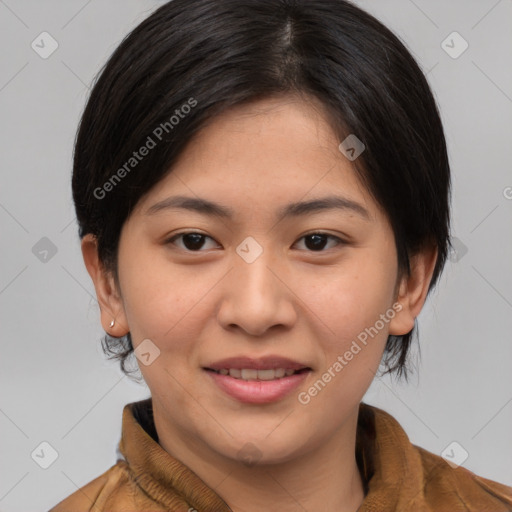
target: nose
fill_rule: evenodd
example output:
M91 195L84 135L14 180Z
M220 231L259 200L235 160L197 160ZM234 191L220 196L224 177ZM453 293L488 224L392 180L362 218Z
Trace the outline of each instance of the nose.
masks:
M270 251L263 250L256 259L246 258L242 251L234 256L233 267L223 285L220 305L217 314L218 320L222 327L229 330L240 328L246 333L255 336L261 336L271 329L289 329L297 319L297 313L293 303L294 295L289 286L287 273L277 259L271 255Z

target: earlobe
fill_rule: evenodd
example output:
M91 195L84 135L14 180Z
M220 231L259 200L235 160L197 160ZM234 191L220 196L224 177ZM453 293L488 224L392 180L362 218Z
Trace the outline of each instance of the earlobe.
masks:
M409 276L403 276L401 280L396 300L401 305L401 309L390 322L389 334L397 336L409 333L414 327L415 319L419 314L425 302L437 259L438 250L436 246L428 246L412 256L410 261L411 267L411 272Z
M93 234L86 234L83 238L81 244L81 249L85 265L94 285L101 313L101 322L105 331L112 336L117 337L123 336L129 332L122 301L119 293L116 287L113 276L105 270L99 259L97 247L97 241Z

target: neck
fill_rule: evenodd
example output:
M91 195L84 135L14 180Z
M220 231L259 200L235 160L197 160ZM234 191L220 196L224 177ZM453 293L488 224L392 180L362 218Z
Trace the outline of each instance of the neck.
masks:
M357 409L352 417L329 439L290 460L276 464L256 464L248 466L239 461L224 457L198 442L188 434L172 429L165 421L159 422L160 415L155 412L155 422L159 436L159 444L169 453L187 466L227 503L233 512L254 512L264 510L271 512L293 512L307 510L321 510L327 512L356 512L364 498L364 488L355 457L355 445L357 425Z

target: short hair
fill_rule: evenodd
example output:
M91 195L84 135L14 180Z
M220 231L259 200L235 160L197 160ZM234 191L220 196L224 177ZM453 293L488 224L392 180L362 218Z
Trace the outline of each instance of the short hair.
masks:
M359 179L388 216L395 237L399 275L410 275L410 257L429 244L437 246L438 254L428 292L434 287L444 266L450 246L450 170L443 128L436 102L421 68L399 38L370 14L345 0L172 0L157 9L126 36L97 75L82 116L75 141L72 186L80 239L90 232L97 238L99 259L118 285L117 257L121 228L141 198L166 176L189 140L211 119L233 106L288 93L319 100L326 108L328 120L341 142L352 133L365 144L365 151L353 162ZM388 336L382 362L387 372L407 377L407 357L416 325L404 336ZM101 341L105 354L120 361L122 371L129 376L125 362L133 351L130 333L117 339L107 334ZM150 137L156 145L144 158L131 160L134 151L149 143Z

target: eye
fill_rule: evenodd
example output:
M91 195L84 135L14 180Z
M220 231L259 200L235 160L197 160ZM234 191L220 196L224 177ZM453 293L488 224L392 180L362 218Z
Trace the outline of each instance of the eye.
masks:
M183 240L183 244L180 248L184 249L190 252L201 252L199 251L204 245L204 240L207 239L214 240L208 236L198 232L187 232L185 233L181 233L170 238L164 243L171 243L175 245L175 240L182 238Z
M315 232L303 236L300 240L305 240L305 246L309 249L314 252L322 252L326 245L328 239L331 239L337 242L334 246L339 245L345 242L338 237L324 233L319 232Z

